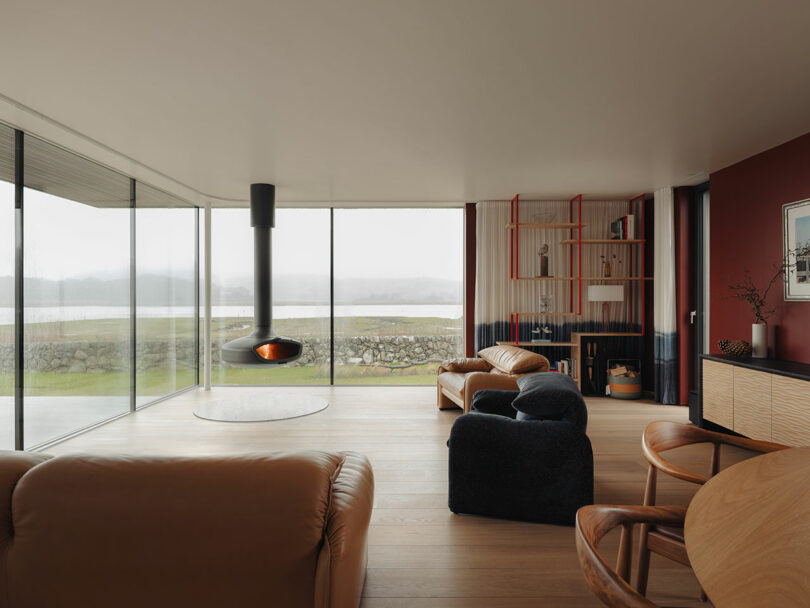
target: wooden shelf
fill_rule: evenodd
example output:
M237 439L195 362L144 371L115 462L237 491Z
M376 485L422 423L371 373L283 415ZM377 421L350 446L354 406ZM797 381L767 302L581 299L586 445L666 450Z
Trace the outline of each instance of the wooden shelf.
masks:
M527 341L521 341L516 343L513 341L498 341L497 344L501 346L523 346L546 347L572 347L577 345L572 342L556 342L538 343Z
M578 280L578 277L513 277L512 280L525 280L548 281L569 281Z
M583 239L580 241L573 239L562 240L560 244L576 244L580 243L584 245L593 244L634 244L645 243L647 239Z
M644 335L644 334L636 332L637 333L627 332L572 332L572 336L583 336L592 337L609 336L640 337Z
M519 312L510 314L516 314L522 316L579 316L578 313L572 312L549 313L533 312Z
M642 281L653 280L653 277L513 277L512 280L527 281L581 281Z
M516 229L576 229L587 226L586 224L570 223L521 223L516 224L514 223L507 224L506 228L511 230Z
M642 281L653 280L653 277L582 277L581 280L584 281Z

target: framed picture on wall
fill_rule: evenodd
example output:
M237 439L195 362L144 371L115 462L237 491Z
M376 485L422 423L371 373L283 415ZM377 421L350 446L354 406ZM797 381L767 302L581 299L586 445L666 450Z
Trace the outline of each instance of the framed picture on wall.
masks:
M810 301L810 199L783 205L783 245L785 258L790 270L784 275L784 296L786 301Z

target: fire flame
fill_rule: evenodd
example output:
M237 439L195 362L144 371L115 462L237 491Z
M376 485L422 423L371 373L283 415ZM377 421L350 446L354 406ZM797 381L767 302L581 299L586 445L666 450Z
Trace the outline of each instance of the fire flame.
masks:
M295 345L283 342L277 343L269 343L261 345L255 348L255 352L262 358L266 360L275 360L286 359L295 355L297 351L297 349Z

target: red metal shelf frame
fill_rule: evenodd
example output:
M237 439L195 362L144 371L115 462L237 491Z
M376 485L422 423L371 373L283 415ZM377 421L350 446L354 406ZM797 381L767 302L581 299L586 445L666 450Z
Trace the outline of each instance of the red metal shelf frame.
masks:
M577 275L573 275L574 257L573 246L569 251L569 276L574 278L569 284L569 313L582 316L582 195L580 194L569 200L569 223L577 225L569 229L569 240L577 242ZM520 224L520 195L516 194L511 200L510 209L510 224L514 225L510 232L510 279L517 280L524 278L519 276L519 263L520 259L519 246ZM634 203L639 202L639 211L640 241L642 245L640 256L640 272L642 277L646 276L645 243L645 197L641 193L628 201L628 214L633 214ZM641 335L645 335L646 326L646 307L645 280L639 282L641 306ZM511 333L516 346L519 342L519 320L521 313L511 311L510 316ZM631 281L628 287L630 291L628 302L628 328L633 329L633 303L636 289L635 282ZM573 307L574 293L574 280L578 286L578 312L574 313ZM634 253L631 245L629 255L629 269L633 268ZM578 220L574 221L574 208L576 204ZM574 240L574 231L578 233Z

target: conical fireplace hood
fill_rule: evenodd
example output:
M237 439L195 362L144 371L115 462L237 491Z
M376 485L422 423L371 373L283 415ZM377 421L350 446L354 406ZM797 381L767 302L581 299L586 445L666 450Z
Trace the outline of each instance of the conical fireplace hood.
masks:
M278 336L272 330L271 231L274 226L275 188L273 184L251 184L250 195L251 224L254 234L254 331L249 335L226 343L222 348L222 358L229 363L241 366L254 366L280 364L294 361L300 357L303 344L290 338Z

